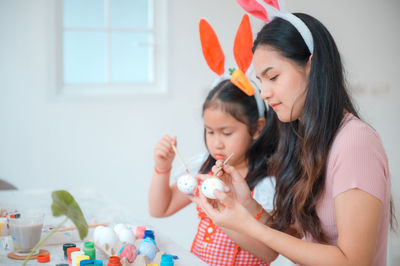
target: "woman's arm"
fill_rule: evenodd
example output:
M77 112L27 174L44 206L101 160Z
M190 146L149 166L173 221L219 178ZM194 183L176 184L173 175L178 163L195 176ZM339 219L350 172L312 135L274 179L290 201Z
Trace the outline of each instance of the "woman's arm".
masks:
M356 189L352 189L338 195L334 200L335 208L336 220L338 231L338 241L337 246L331 245L314 243L301 240L282 232L273 229L259 222L240 204L230 197L225 193L218 191L214 194L227 206L223 209L219 210L212 208L202 196L200 196L201 205L209 216L218 226L229 228L254 238L293 261L302 265L370 265L373 259L382 208L382 204L378 199L366 192Z
M237 244L243 249L249 252L255 256L259 258L268 263L276 259L279 254L275 251L270 248L260 241L255 239L244 233L242 233L226 228L222 227L221 229ZM259 207L258 202L254 201L255 204L251 207L249 205L247 209L253 217L257 216L259 211ZM258 221L262 223L266 223L269 215L264 209Z
M244 206L253 217L260 215L259 212L262 210L261 216L258 218L261 223L266 223L270 215L264 210L260 209L261 205L251 196L251 192L246 181L234 167L227 165L223 167L224 172L219 172L218 177L225 181L225 184L229 186L224 188L227 191ZM266 262L270 262L276 259L279 254L261 242L245 234L232 230L228 228L220 227L229 237L243 249L251 253ZM199 180L203 181L212 176L209 175L198 175L196 176ZM217 171L218 167L222 167L222 161L217 161L216 165L213 169L213 173ZM198 197L194 197L193 201L202 204L198 201ZM214 206L218 205L218 203L214 201Z

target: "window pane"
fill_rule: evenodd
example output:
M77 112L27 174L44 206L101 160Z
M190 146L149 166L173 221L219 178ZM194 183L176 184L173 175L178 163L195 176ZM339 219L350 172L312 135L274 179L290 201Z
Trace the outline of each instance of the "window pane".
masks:
M111 27L116 28L146 28L150 27L148 20L149 20L148 12L149 6L149 0L110 0L111 18Z
M64 83L91 83L106 82L106 34L101 32L76 32L66 31L63 36L64 54L63 62L64 72Z
M111 43L111 82L150 82L150 71L152 56L151 58L152 45L150 33L113 33Z
M64 27L105 27L105 21L104 0L63 0L63 23Z

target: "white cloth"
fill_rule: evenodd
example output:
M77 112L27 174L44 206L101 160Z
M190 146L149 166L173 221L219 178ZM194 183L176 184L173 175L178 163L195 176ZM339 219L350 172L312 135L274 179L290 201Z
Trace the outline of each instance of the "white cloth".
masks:
M254 189L254 198L257 202L263 206L264 210L269 211L273 210L273 201L275 193L275 189L276 181L274 177L266 177L258 183Z

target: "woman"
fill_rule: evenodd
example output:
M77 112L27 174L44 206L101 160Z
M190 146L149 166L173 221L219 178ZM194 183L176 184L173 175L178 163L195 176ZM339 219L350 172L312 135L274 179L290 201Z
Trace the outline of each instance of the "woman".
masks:
M342 65L339 53L332 37L325 27L316 19L308 15L296 13L291 15L304 24L300 27L290 19L276 17L259 32L253 47L255 72L261 84L261 95L275 111L280 121L280 137L276 152L268 162L268 174L276 177L276 192L273 211L269 213L269 218L266 224L260 223L247 211L257 204L250 199L238 201L234 190L230 192L215 191L215 195L222 204L217 208L213 208L202 195L195 199L203 208L209 217L219 226L245 233L293 261L302 265L385 265L389 224L393 220L390 197L390 184L387 158L378 134L359 118L346 90ZM243 184L241 175L232 166L224 166L224 174L232 176L233 183ZM237 185L236 190L240 190L243 186ZM203 174L200 179L209 178ZM307 38L306 30L311 33ZM221 168L221 161L216 165Z

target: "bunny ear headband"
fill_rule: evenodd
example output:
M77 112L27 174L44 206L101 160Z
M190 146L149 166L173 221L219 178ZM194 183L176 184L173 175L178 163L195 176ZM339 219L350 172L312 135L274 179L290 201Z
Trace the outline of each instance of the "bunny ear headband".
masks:
M259 117L264 117L265 107L260 95L259 90L254 88L246 76L252 73L252 55L253 57L252 49L253 41L251 27L248 15L246 13L243 17L236 34L233 48L235 60L238 66L238 69L229 69L231 76L225 70L225 57L222 49L215 32L209 23L204 19L200 19L199 27L200 37L203 55L210 69L218 75L219 79L213 84L214 86L223 80L230 79L232 83L249 96L254 96L255 97L259 114Z
M240 6L246 11L256 17L266 22L268 22L276 17L279 17L287 21L293 25L301 35L311 54L313 54L313 38L311 33L309 29L303 21L291 13L285 10L282 0L237 0Z

